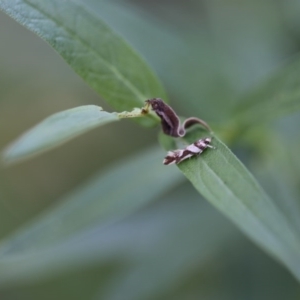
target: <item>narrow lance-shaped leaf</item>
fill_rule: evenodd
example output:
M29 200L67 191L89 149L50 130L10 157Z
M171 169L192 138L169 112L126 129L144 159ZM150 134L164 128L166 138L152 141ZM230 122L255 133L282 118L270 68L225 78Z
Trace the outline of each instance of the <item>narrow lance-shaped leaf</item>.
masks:
M161 194L180 182L185 178L176 169L164 167L161 162L164 152L159 148L152 148L144 152L117 164L106 173L101 173L85 184L75 190L69 195L60 200L59 205L36 220L29 226L25 228L2 244L0 248L0 259L3 254L13 251L22 251L41 246L49 246L67 238L94 223L101 224L119 220L152 201Z
M194 157L179 164L179 168L199 192L210 202L226 215L245 233L255 242L285 264L292 273L300 280L300 238L297 234L297 231L281 211L277 208L275 204L265 193L250 173L237 158L218 138L214 136L212 143L217 149L207 149L200 156ZM199 138L199 132L195 131L186 138L189 143L193 142ZM175 145L170 146L170 139L163 136L162 141L169 150Z
M146 99L156 97L167 98L159 81L141 57L119 36L115 33L96 15L89 11L85 5L72 0L68 1L56 0L41 1L37 0L0 0L0 9L47 41L67 62L78 74L110 104L118 111L129 110L135 107L141 107ZM150 113L149 117L136 120L145 125L151 125L157 122Z
M103 111L101 107L93 105L87 105L63 111L55 114L49 117L25 133L5 150L3 154L3 157L6 162L13 162L22 160L56 147L75 137L96 127L102 125L119 120L117 113L110 113Z
M129 112L125 111L118 113L114 112L110 113L103 111L101 107L93 105L88 105L74 108L57 113L47 118L39 124L29 130L8 147L4 152L3 155L4 160L9 163L25 159L49 150L54 148L77 136L98 126L125 118L139 118L147 116L149 113L149 108L147 104L141 108L136 108Z
M235 109L233 119L239 126L239 130L253 127L253 125L265 122L284 115L300 110L300 58L299 56L294 59L286 66L279 70L263 83L247 95L238 103Z
M64 239L59 243L40 248L33 247L32 251L18 251L0 257L0 292L9 290L18 291L26 300L26 294L33 288L37 288L47 282L57 291L56 278L61 285L63 290L78 289L78 285L90 284L89 279L97 279L96 288L105 293L98 299L120 299L120 294L122 300L159 299L175 299L171 297L163 297L167 291L185 282L187 274L194 278L196 270L207 269L207 265L216 258L216 254L225 246L235 245L240 237L234 229L224 219L219 217L211 208L193 200L193 196L188 193L189 189L185 189L189 197L182 199L187 196L181 191L176 191L168 201L158 201L152 206L135 214L131 217L105 227L94 224L86 230L78 232L70 239ZM79 271L84 277L75 284L65 284L64 277ZM24 242L30 246L31 236L27 242L24 235ZM75 299L87 299L85 295ZM39 298L28 297L30 300ZM222 233L217 229L221 227ZM178 299L188 299L184 297Z

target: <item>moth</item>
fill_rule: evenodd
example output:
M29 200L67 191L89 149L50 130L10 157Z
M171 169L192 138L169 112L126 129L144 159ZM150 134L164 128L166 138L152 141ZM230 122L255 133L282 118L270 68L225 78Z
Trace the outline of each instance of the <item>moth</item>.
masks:
M186 133L186 129L192 126L192 125L199 124L204 127L207 131L212 132L208 124L204 121L198 118L192 117L187 119L181 124L179 118L173 109L168 105L160 98L154 98L146 100L146 105L143 111L146 113L148 112L148 108L151 107L159 117L161 119L161 123L162 129L165 134L176 138L180 137L184 137ZM175 164L174 163L178 164L183 161L196 155L200 155L205 149L210 148L214 148L211 144L211 137L206 138L197 140L197 141L183 149L179 149L171 151L169 151L163 161L164 166L165 165Z
M214 147L209 143L211 143L211 139L212 138L208 137L206 138L197 140L197 141L192 144L188 145L186 148L177 150L169 151L163 161L163 164L166 165L174 164L174 163L178 164L183 161L196 155L200 155L205 149L210 148L214 149Z
M189 118L184 121L183 124L180 124L180 120L175 111L160 98L155 98L146 100L146 105L151 107L160 118L163 132L167 135L174 137L183 137L186 133L186 129L196 124L200 124L202 126L207 130L211 132L209 125L204 121L198 118L194 117Z

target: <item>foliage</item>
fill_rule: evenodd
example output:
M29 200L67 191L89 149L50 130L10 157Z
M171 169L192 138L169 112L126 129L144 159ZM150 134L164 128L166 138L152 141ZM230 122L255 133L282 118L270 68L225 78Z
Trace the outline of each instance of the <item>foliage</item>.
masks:
M237 261L245 261L238 268L240 274L251 268L262 275L252 282L279 282L285 296L296 299L300 292L298 285L300 278L300 227L299 178L300 162L296 150L299 143L296 135L292 135L292 141L286 139L288 121L273 126L269 123L300 108L300 59L296 56L265 79L258 76L257 85L246 90L236 69L239 62L233 59L228 63L226 51L227 43L223 42L221 63L216 60L217 52L204 37L199 37L199 44L178 43L178 37L172 33L161 35L162 24L156 25L152 22L141 21L141 12L125 9L119 4L114 6L100 0L101 9L92 1L86 3L73 1L0 0L1 10L48 42L78 75L118 112L107 112L97 105L85 105L56 113L38 124L19 138L3 152L4 161L13 163L35 157L97 127L108 134L99 140L102 155L105 159L105 147L114 136L104 124L119 121L115 124L122 136L122 117L135 108L141 108L147 98L161 97L166 100L166 93L157 77L144 61L113 28L122 33L152 62L175 98L175 105L188 113L207 115L214 131L212 143L215 147L178 165L181 174L176 167L162 166L164 151L155 147L139 150L133 155L111 165L83 185L73 187L69 195L60 197L51 209L45 211L12 234L8 228L0 245L0 293L9 299L22 294L25 299L121 299L162 299L198 299L207 296L216 299L258 299L267 293L273 299L282 299L275 286L268 290L259 287L252 297L248 295L252 283L239 292L239 277L232 270ZM196 126L183 138L175 139L159 134L159 141L166 150L179 148L209 134ZM210 202L252 241L288 270L294 278L281 267L252 247L229 222L202 201L202 197ZM151 51L141 46L149 37L139 35L137 23L155 36L152 45L164 45L168 51ZM159 125L159 120L153 114L133 119L144 127ZM135 147L135 134L130 134L109 149L121 154L124 142ZM207 4L216 18L212 26L218 26L220 12L232 4ZM7 205L5 184L0 186L1 205ZM270 31L267 16L271 17L274 11L270 11L263 22L255 25ZM299 116L288 119L292 128L299 124ZM194 46L203 52L203 61L191 50ZM257 68L268 74L271 68L258 63ZM207 99L202 101L198 100L199 85ZM188 89L189 99L182 99L181 89ZM229 284L221 285L215 277L221 281L227 278ZM174 76L176 69L189 72ZM184 174L195 190L185 184ZM196 21L192 18L187 23L194 27ZM228 262L226 267L222 257L222 250ZM201 78L207 80L207 84L198 83ZM250 10L250 5L246 0L243 5ZM219 286L223 293L216 292L215 286ZM204 68L199 68L199 62L190 64L198 59ZM89 161L88 154L81 162ZM248 259L247 252L255 253ZM267 9L261 4L257 9ZM215 38L221 44L222 38ZM235 286L233 292L228 286ZM262 273L261 265L266 266Z

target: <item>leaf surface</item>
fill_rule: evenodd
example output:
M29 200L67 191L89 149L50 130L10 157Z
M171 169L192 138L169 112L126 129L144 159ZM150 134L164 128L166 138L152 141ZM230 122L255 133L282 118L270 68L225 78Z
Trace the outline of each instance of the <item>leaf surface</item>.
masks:
M21 251L32 248L36 249L39 246L48 246L69 237L85 228L90 226L95 223L102 224L114 222L135 211L139 208L147 204L166 191L185 179L175 168L167 168L162 164L162 160L164 153L160 148L153 148L117 164L105 173L101 173L82 186L75 190L69 195L58 201L60 204L52 210L42 215L30 225L15 236L7 240L0 249L0 255L7 252L14 251Z
M221 142L215 135L212 143L217 149L207 149L200 156L194 157L179 164L179 168L199 192L203 196L228 217L249 237L268 252L285 264L290 271L300 280L300 239L297 230L276 205L274 201L268 197L251 174L226 145ZM191 143L200 138L199 132L194 131L185 138L187 143ZM162 141L168 149L172 148L171 144L172 140L163 138Z
M35 155L56 147L79 135L88 131L98 126L119 120L117 113L110 113L103 111L101 107L93 105L88 105L86 106L82 106L67 110L57 113L47 118L33 128L26 132L6 149L3 154L3 157L6 162L13 162L31 157Z
M77 231L71 240L65 236L59 243L52 243L44 247L39 247L38 236L33 231L28 235L23 235L23 245L28 245L22 250L21 244L15 243L9 252L0 256L0 289L12 287L16 288L24 286L37 285L47 279L62 275L67 271L71 273L78 271L86 274L86 269L94 270L96 266L99 273L104 273L105 277L96 276L108 296L102 299L115 299L121 293L123 299L144 299L149 295L154 295L159 291L163 292L179 282L189 273L193 274L196 268L204 265L212 259L213 254L220 252L220 247L224 242L230 244L239 236L234 228L225 219L220 217L211 207L194 200L195 193L189 193L190 188L179 189L166 201L161 199L148 208L137 213L121 221L104 227L103 224L95 223L81 232ZM107 268L113 276L112 280L108 285L105 279L108 275ZM182 198L188 194L187 200ZM222 233L217 228L223 228ZM204 225L211 222L211 226ZM176 272L177 268L183 272ZM34 235L37 239L33 240Z
M0 8L18 22L37 34L49 43L84 80L118 111L130 110L136 107L143 107L145 99L160 97L167 101L166 95L158 79L139 55L119 36L114 32L96 15L83 4L73 0L68 1L54 0L45 1L33 0L0 0ZM145 125L153 125L158 121L150 115L146 118L136 120Z
M300 57L298 56L271 76L255 89L243 98L242 98L235 108L233 119L240 127L240 129L248 129L258 124L263 123L296 111L300 111Z

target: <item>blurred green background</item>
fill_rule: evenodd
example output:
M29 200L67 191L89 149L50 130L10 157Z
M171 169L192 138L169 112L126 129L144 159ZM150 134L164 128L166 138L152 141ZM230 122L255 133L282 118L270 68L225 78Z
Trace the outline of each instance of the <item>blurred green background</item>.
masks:
M0 299L95 299L199 299L300 299L300 289L298 283L285 269L250 242L226 219L195 192L191 186L182 177L182 184L126 219L108 227L112 236L119 234L124 241L120 246L116 241L114 248L126 248L128 252L140 258L133 268L122 262L122 252L111 255L105 263L73 272L56 273L42 280L0 290ZM212 125L219 126L229 118L234 102L300 51L300 1L235 0L141 1L105 1L87 0L87 4L140 52L162 80L169 94L172 105L181 115L201 117ZM124 161L157 143L157 129L143 129L128 120L98 128L58 148L27 161L11 166L0 166L0 237L4 238L21 226L31 221L39 214L54 206L58 200L98 172L104 172L114 162ZM4 14L0 12L0 145L1 149L29 128L54 112L85 104L97 104L109 111L113 110L87 86L47 44ZM239 144L234 149L238 156L252 171L269 194L280 199L292 197L299 203L300 190L299 186L300 164L290 160L293 169L285 171L286 161L268 159L267 154ZM291 156L297 156L300 143L299 134L299 113L268 125L293 148ZM158 260L165 263L173 277L166 276L149 285L159 268ZM146 282L145 289L134 293L131 282L141 286ZM99 227L99 236L105 241L103 230ZM165 240L158 233L164 233L169 237Z

